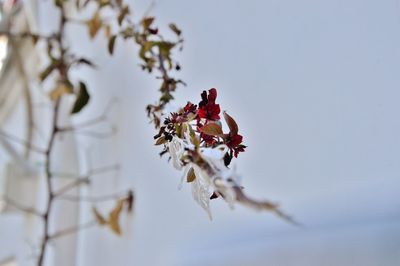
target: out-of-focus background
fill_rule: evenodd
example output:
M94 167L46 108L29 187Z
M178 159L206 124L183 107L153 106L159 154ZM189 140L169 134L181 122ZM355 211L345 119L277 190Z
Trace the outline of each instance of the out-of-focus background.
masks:
M357 0L320 1L316 0L198 1L157 0L151 12L156 16L159 26L174 22L183 30L185 43L183 52L177 55L182 65L180 76L189 86L178 89L174 105L184 105L188 99L196 103L202 90L217 87L219 102L237 121L248 148L236 161L246 192L255 197L279 202L284 210L294 216L304 227L295 227L268 213L260 213L238 206L232 212L223 201L212 201L213 220L192 200L189 186L184 185L181 191L177 189L182 173L174 170L165 157L160 159L153 139L154 131L145 114L144 107L158 98L158 81L142 72L138 66L137 51L130 43L117 42L115 55L111 58L106 52L107 42L101 38L89 41L85 30L76 25L68 28L72 48L94 59L99 67L95 70L80 69L79 75L85 79L94 93L90 104L73 122L79 122L99 114L111 99L118 101L112 111L112 118L119 131L115 138L101 141L79 136L70 140L77 151L65 157L64 161L75 162L83 169L89 165L82 150L89 151L91 164L97 166L118 162L123 166L117 178L96 180L85 193L93 195L108 191L131 187L136 191L135 215L122 221L123 235L118 237L103 228L94 228L83 231L74 240L74 255L59 259L57 265L115 265L194 266L200 265L355 266L400 266L400 2L396 0L373 1ZM16 260L17 265L31 265L29 245L21 233L27 225L18 213L0 215L0 261ZM32 4L39 28L50 31L52 14L48 3ZM23 113L18 106L2 122L2 126L18 134ZM83 223L91 214L91 205L83 205L77 213L60 212L60 222L74 214ZM150 1L130 1L134 12L141 16L150 5ZM6 149L0 148L1 168L5 168L12 160ZM21 195L30 192L26 188Z

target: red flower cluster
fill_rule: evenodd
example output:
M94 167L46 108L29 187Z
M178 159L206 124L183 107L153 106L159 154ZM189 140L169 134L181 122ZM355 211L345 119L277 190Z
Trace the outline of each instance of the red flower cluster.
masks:
M203 118L209 120L215 121L220 119L219 112L220 114L220 108L219 104L216 104L215 102L217 95L217 89L213 88L209 90L209 94L207 97L207 92L203 91L201 95L202 99L199 103L199 105L198 114L199 118Z
M242 144L243 138L238 132L238 127L234 119L225 112L223 114L225 120L230 130L229 133L223 133L220 120L220 112L221 112L219 104L216 105L217 91L214 87L208 91L203 91L201 95L201 100L198 105L189 102L179 112L173 113L164 121L164 125L161 129L159 134L154 137L159 138L163 133L166 140L170 141L174 135L182 138L183 134L179 133L183 123L187 123L191 124L191 121L196 122L195 126L200 138L200 143L203 143L207 147L213 147L224 143L229 149L224 158L226 165L229 165L233 157L237 157L239 153L245 151L246 146Z

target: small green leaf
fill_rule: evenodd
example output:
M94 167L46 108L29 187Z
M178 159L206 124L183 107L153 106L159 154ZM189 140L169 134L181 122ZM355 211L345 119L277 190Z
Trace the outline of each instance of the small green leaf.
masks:
M113 54L115 42L116 41L116 37L118 36L114 35L110 37L108 44L108 50L111 56Z
M77 96L76 100L71 112L73 114L79 113L87 104L89 102L90 96L87 90L85 83L81 82L80 83L80 89Z

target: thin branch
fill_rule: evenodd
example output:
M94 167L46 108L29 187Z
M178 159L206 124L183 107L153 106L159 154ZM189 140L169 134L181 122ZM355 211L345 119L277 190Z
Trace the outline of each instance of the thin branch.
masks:
M59 200L64 200L76 202L89 202L93 203L100 202L109 201L117 199L123 199L124 197L128 198L128 194L131 190L121 192L107 195L97 196L88 197L65 195L58 197Z
M24 206L17 202L5 196L2 200L7 204L11 205L11 206L20 211L23 212L35 215L41 217L45 216L33 207L28 207Z
M0 129L0 136L2 136L6 139L14 142L21 145L25 146L26 148L38 153L42 154L46 154L46 150L43 149L39 147L37 147L25 140L10 134L5 132L4 131Z
M86 177L91 176L98 175L107 173L108 172L118 171L120 170L120 166L119 164L116 164L112 165L106 166L90 169L88 172L88 173L82 176L77 176L76 174L70 173L56 172L52 172L53 177L70 178L74 178L76 179L83 178L85 175Z
M42 35L37 33L29 32L25 32L15 33L7 31L0 31L0 36L6 36L10 38L24 38L39 39L43 39L47 40L56 39L57 37L57 35L56 34L48 35Z
M53 240L57 238L72 234L76 233L80 231L94 226L97 225L97 221L91 221L80 225L65 229L57 232L53 234L48 237L48 240Z
M72 126L63 127L59 127L58 129L60 132L71 131L81 130L81 129L96 125L103 122L107 120L107 115L114 104L115 104L116 100L114 99L115 100L111 100L107 105L102 114L92 119L85 121L81 123L76 124Z
M90 180L89 181L89 177L81 177L68 184L61 188L57 191L53 192L53 197L58 197L63 194L74 188L75 188L83 184L89 184Z
M112 128L110 132L103 132L85 131L75 131L75 134L78 134L83 136L95 138L100 139L104 139L109 138L113 136L117 133L117 129L116 128Z

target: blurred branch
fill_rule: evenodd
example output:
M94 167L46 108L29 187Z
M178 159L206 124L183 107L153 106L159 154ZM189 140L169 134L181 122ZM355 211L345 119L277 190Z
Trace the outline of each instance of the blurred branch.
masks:
M76 233L82 230L87 229L96 225L97 225L97 222L95 221L90 221L90 222L69 228L59 231L51 235L49 235L48 240L52 240L68 235Z
M60 132L71 131L75 131L79 130L96 125L103 122L107 121L108 117L107 116L110 111L112 107L115 103L115 100L111 100L103 111L99 116L89 120L85 121L81 123L78 123L72 126L63 127L59 127L58 129Z
M58 199L63 200L71 201L76 202L82 201L85 202L89 202L93 203L100 202L108 201L118 199L123 199L125 196L127 199L131 190L126 190L128 191L124 191L112 194L107 195L97 196L88 197L78 196L64 195L59 197Z
M37 210L35 208L29 207L24 206L13 200L5 196L1 199L7 204L8 204L18 210L22 212L28 213L31 214L38 216L43 217L43 214L41 213Z
M58 38L56 34L45 36L47 35L41 35L37 33L27 32L14 33L7 31L0 31L0 36L5 36L9 38L22 38L41 39L50 40Z
M64 186L57 191L53 193L53 197L57 198L64 194L70 190L79 186L83 184L88 184L90 183L90 179L92 176L102 174L113 171L118 171L120 166L116 165L111 165L113 166L107 166L90 170L87 175L79 177L74 180L70 183Z
M39 147L34 146L34 145L27 141L18 137L5 132L4 131L0 129L0 136L4 137L6 139L14 142L18 144L22 145L28 149L41 154L46 154L46 150L43 149Z

